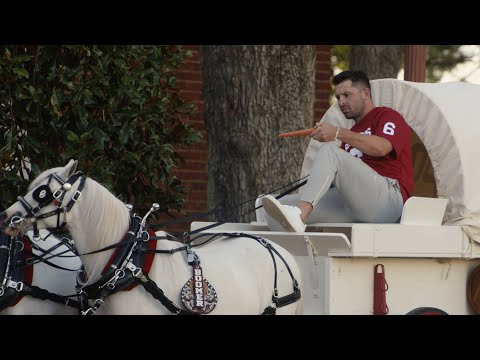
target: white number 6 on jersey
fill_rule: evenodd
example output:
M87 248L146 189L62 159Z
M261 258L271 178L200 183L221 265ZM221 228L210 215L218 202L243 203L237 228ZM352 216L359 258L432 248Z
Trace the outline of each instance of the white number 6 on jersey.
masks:
M394 135L395 124L391 122L387 122L384 126L383 131L384 134L390 135Z

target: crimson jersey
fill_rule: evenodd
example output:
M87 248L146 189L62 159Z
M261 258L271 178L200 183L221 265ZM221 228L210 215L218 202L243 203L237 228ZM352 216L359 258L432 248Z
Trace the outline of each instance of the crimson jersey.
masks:
M410 138L411 132L403 117L399 113L392 109L387 107L376 107L369 112L359 123L354 125L350 130L351 131L367 135L374 135L385 138L392 144L393 150L385 156L380 157L367 155L345 143L341 143L341 147L350 154L359 158L373 169L379 174L383 176L398 180L404 202L410 197L413 191L414 183L413 164L412 159Z

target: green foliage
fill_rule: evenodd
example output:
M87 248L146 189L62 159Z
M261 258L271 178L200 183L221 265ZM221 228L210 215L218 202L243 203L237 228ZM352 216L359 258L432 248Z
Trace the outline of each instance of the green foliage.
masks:
M159 202L162 212L173 209L181 210L185 190L180 180L170 174L181 159L173 147L191 144L200 140L200 133L180 120L180 116L193 114L196 110L193 104L186 103L180 98L176 80L176 71L189 53L179 46L16 46L0 46L0 130L3 136L0 152L0 163L3 169L0 179L0 205L5 207L16 201L17 195L25 193L28 183L44 169L65 165L71 157L78 160L80 170L108 187L124 201L134 204L136 212L143 213L151 206L146 201ZM25 167L25 159L31 163L31 171L27 171L30 181L18 176L19 170Z
M458 65L469 61L473 57L462 52L461 45L428 45L426 72L427 70L426 79L427 82L438 82L441 78L444 72L449 71L456 67ZM331 53L331 63L333 69L347 70L349 66L348 61L350 45L333 45ZM402 62L402 69L403 67L403 60Z
M467 62L473 57L464 53L460 48L463 45L431 45L428 47L427 60L427 82L437 82L441 79L444 72L451 70L459 64Z
M342 71L344 71L348 69L350 45L334 45L331 49L331 63L332 69L338 68Z

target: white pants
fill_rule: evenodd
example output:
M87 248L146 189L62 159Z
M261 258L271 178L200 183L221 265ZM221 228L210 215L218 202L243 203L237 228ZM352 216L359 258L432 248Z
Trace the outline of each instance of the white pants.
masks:
M279 200L285 204L293 204L301 200L311 203L314 209L307 223L324 222L358 222L381 223L394 223L400 218L403 207L403 200L398 181L380 175L358 158L352 156L332 142L322 144L316 157L307 182L297 195L290 195Z

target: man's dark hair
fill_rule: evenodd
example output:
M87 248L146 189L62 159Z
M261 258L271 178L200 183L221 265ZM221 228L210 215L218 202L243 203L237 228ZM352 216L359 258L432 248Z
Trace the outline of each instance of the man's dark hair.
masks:
M344 81L348 80L352 80L352 84L357 83L359 83L371 90L370 82L368 77L367 76L363 71L359 70L347 70L340 73L333 77L332 81L333 85L337 85Z

